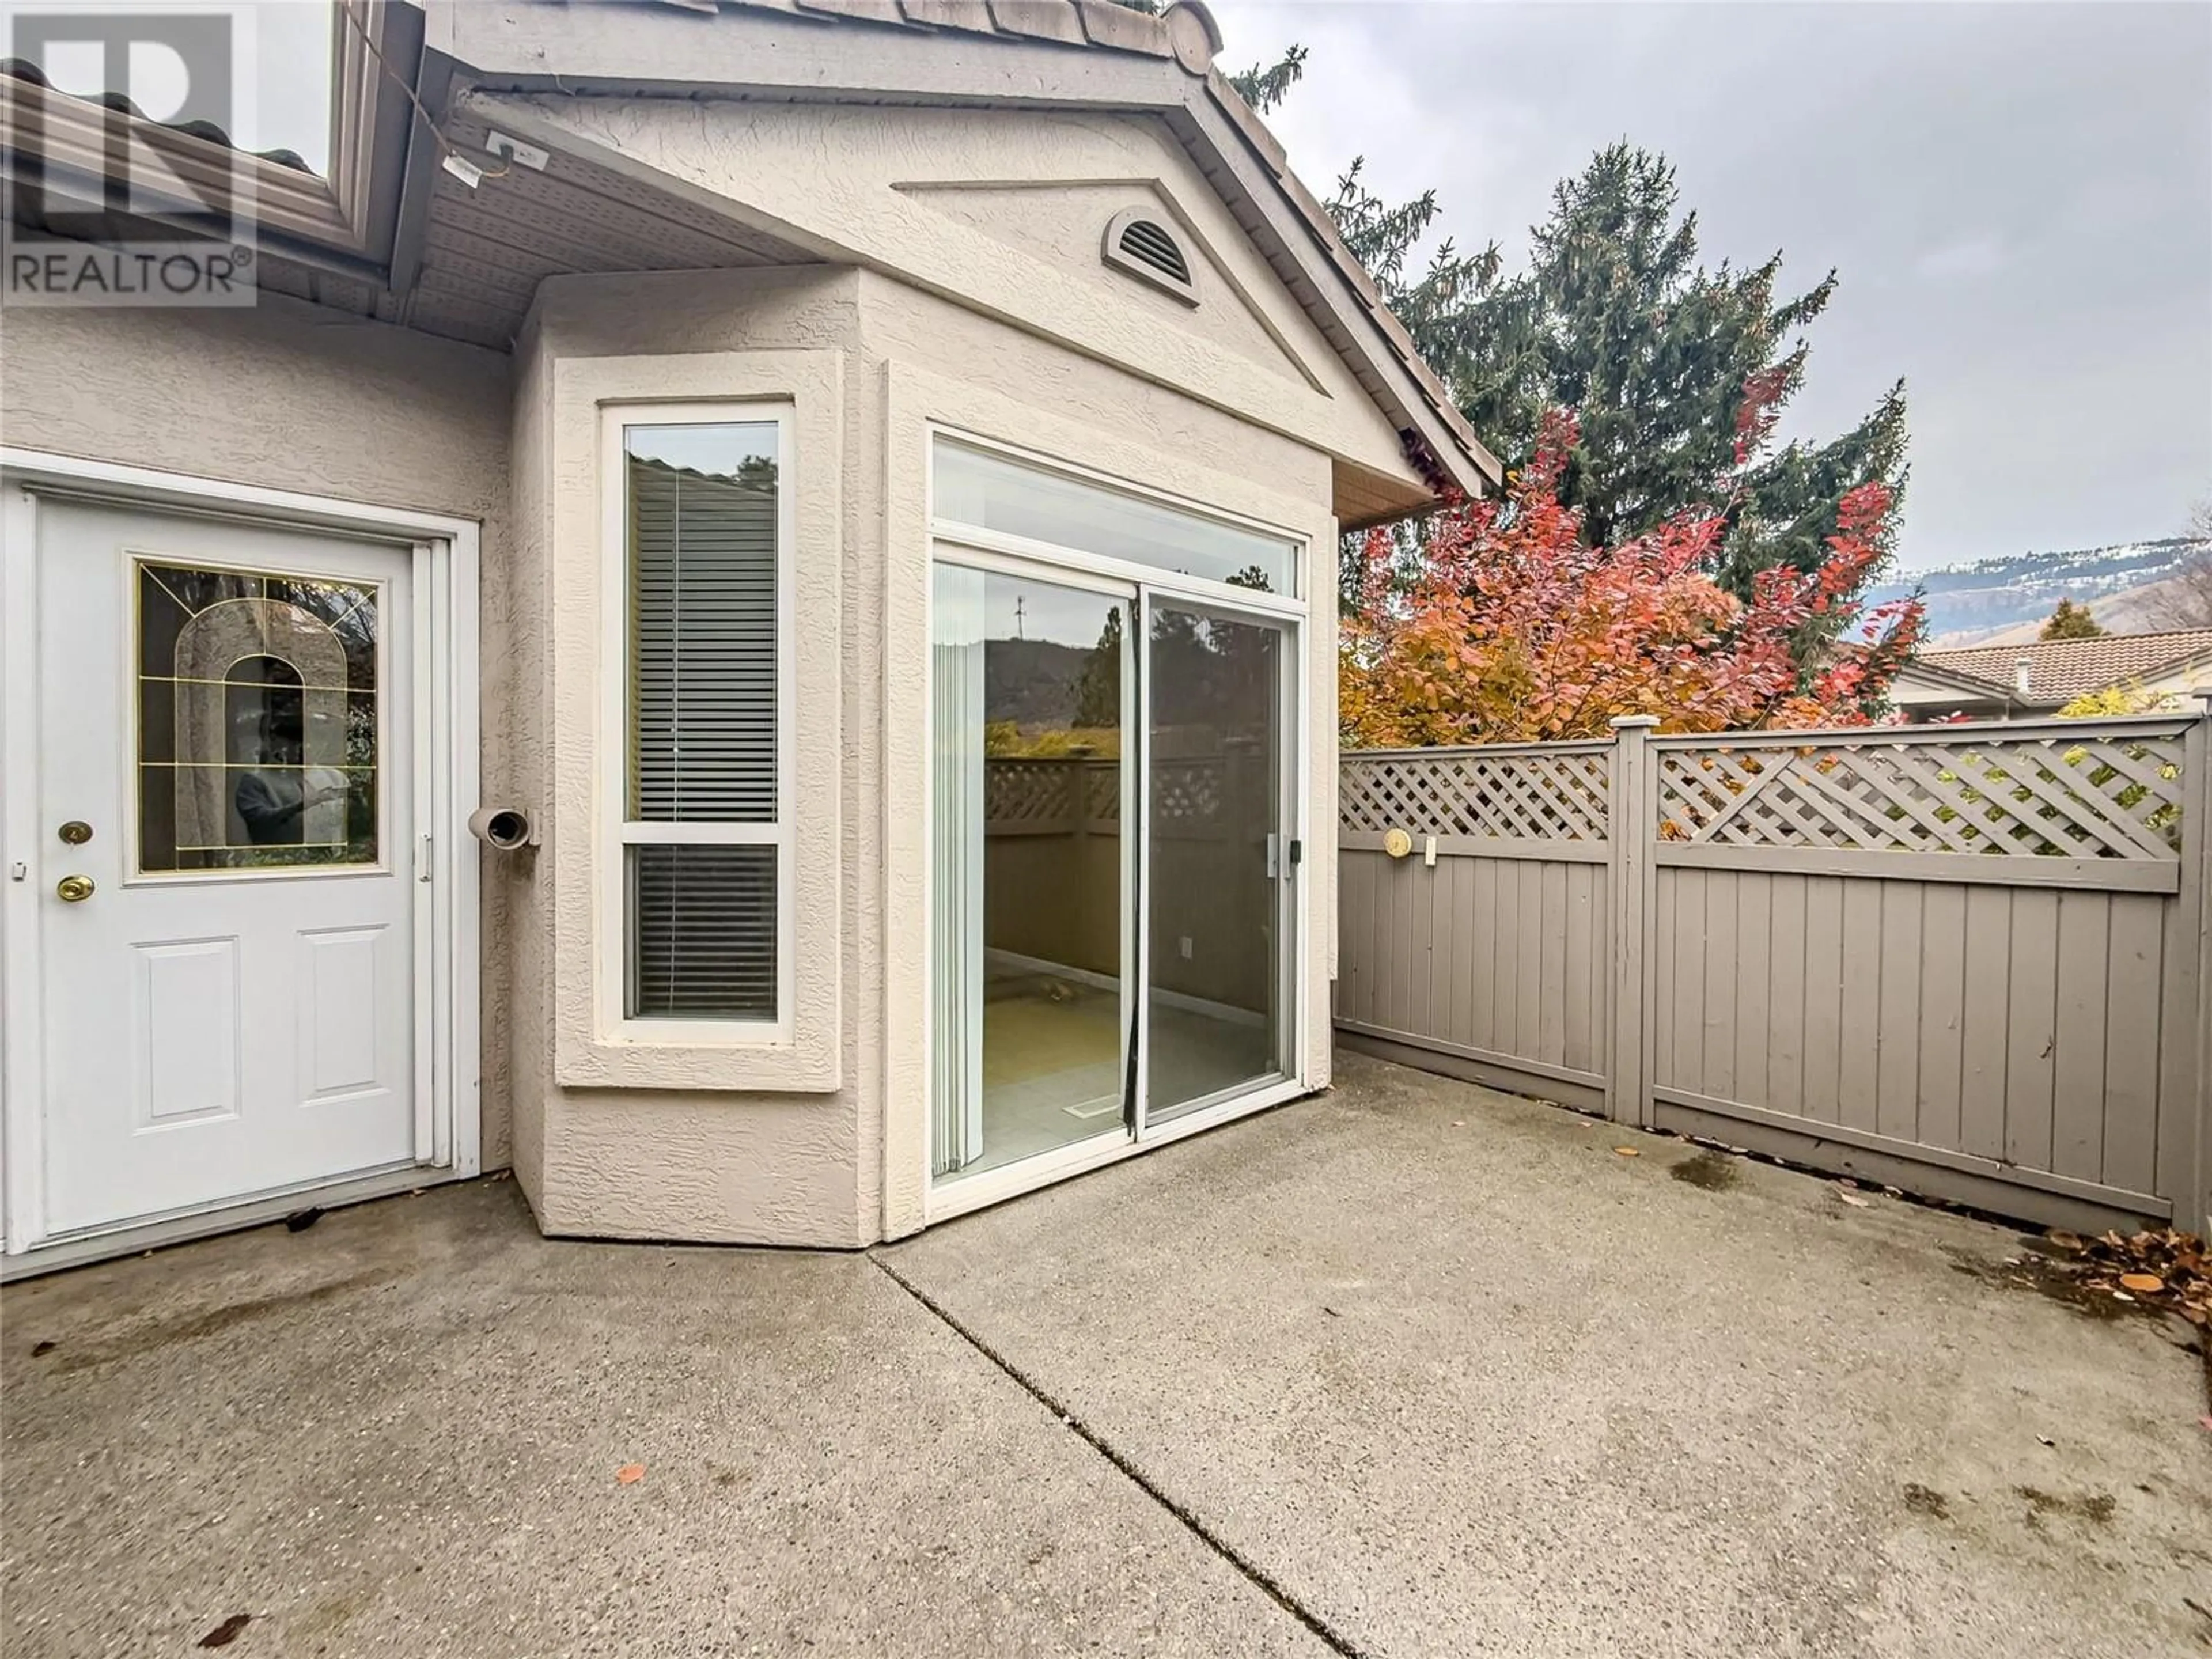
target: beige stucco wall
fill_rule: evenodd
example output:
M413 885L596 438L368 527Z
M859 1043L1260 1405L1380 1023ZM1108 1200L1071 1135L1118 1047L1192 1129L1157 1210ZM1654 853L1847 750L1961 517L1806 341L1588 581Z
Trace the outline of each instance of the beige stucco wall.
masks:
M545 283L518 364L514 519L530 556L515 568L515 678L534 690L509 711L524 797L536 802L551 784L545 758L578 740L576 709L556 689L574 666L547 657L591 650L555 602L599 552L596 515L576 512L575 493L597 485L554 458L550 434L577 416L562 389L600 384L563 366L619 360L628 397L655 384L637 360L664 356L670 396L699 396L708 354L743 354L747 392L779 350L799 366L831 353L840 365L840 657L838 1086L831 1092L705 1086L691 1060L671 1060L665 1089L565 1088L547 1060L563 1014L561 975L548 948L572 957L550 878L566 836L589 835L566 763L526 898L518 898L516 1169L543 1226L558 1233L853 1246L923 1224L927 1121L926 865L927 453L931 423L946 423L1296 530L1312 544L1309 750L1307 1079L1326 1083L1333 838L1325 833L1334 791L1333 523L1328 457L1162 386L873 273L827 267L773 271L563 277Z
M1055 376L1073 375L1077 362L1110 366L1259 429L1420 490L1395 430L1160 119L1152 116L1021 110L833 106L718 100L582 99L471 94L467 106L481 119L582 149L596 161L840 264L855 264L1057 347ZM1192 267L1201 301L1195 309L1104 265L1099 247L1107 221L1118 207L1140 207L1175 229Z
M506 568L509 555L509 359L269 295L251 310L9 309L0 319L0 442L17 447L476 520L481 526L484 779L493 789L514 762L495 711L509 701ZM488 867L483 896L484 953L482 1011L481 1147L486 1170L507 1164L510 1141L507 1004L506 889Z
M510 711L526 763L518 787L548 814L548 843L532 861L517 961L518 1051L517 1173L544 1228L563 1234L851 1246L877 1236L859 1200L863 1115L880 1109L867 1078L881 1002L865 900L880 862L869 811L879 738L871 617L878 609L863 562L875 546L877 441L863 405L837 392L839 472L821 481L815 454L799 456L802 503L837 514L845 630L825 645L840 656L841 742L826 766L802 775L811 787L827 772L837 796L835 914L836 1089L754 1090L710 1087L718 1061L696 1050L629 1054L622 1075L652 1088L565 1087L553 1061L564 1023L580 1019L576 950L589 950L590 916L562 910L557 861L592 855L588 718L572 694L595 672L590 630L575 628L574 586L601 558L596 468L556 463L556 432L590 416L595 398L756 396L774 389L773 353L792 359L791 391L821 386L823 358L858 362L857 279L850 270L802 268L763 272L567 277L546 283L519 351L515 517L532 556L517 573L516 605L527 616L515 668L534 694ZM713 354L746 354L751 379L714 383ZM659 354L671 365L665 378L639 373L635 361ZM743 1077L744 1058L719 1061L724 1076ZM623 364L617 383L599 366Z
M769 125L782 150L748 156L726 131L691 159L662 157L732 192L772 179L781 207L845 226L887 257L905 231L933 226L908 252L925 268L894 275L875 258L767 271L561 276L545 282L512 360L272 300L252 313L9 313L0 394L9 443L466 517L483 522L484 795L538 810L546 844L483 862L484 1162L512 1164L542 1224L551 1233L851 1247L922 1226L927 1214L927 462L932 426L949 425L1287 529L1308 541L1304 1079L1328 1080L1328 991L1334 952L1333 457L1402 473L1395 437L1164 134L1142 120L925 120L915 112L880 112L885 132L865 138L824 118ZM574 583L602 566L595 468L558 437L598 380L580 368L620 363L623 396L711 396L714 354L743 354L745 386L757 392L784 353L816 396L832 387L836 477L811 477L805 499L837 519L836 758L806 779L835 778L834 1087L743 1087L745 1073L624 1056L621 1087L586 1086L557 1057L575 915L563 916L556 872L591 833L590 775L565 758L590 747L573 688L597 671L590 635L574 627ZM1090 265L1078 222L1122 191L1158 200L1189 233L1209 301L1199 313ZM1002 182L1040 166L1110 182L1037 214L1035 193ZM908 186L923 161L951 191L925 205ZM813 154L800 188L765 161Z

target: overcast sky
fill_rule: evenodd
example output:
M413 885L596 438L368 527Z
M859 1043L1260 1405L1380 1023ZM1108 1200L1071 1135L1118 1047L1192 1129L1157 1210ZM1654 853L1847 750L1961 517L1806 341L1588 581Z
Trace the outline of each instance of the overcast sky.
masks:
M2179 533L2191 503L2212 494L2212 5L1868 3L1419 3L1213 0L1231 68L1273 58L1292 40L1311 49L1304 81L1269 118L1301 176L1323 196L1355 155L1378 192L1394 198L1437 188L1443 230L1469 249L1496 240L1516 264L1557 179L1618 137L1664 151L1676 163L1684 203L1699 211L1705 257L1753 263L1779 248L1797 289L1836 267L1841 285L1826 315L1812 327L1810 374L1783 432L1821 438L1853 424L1899 375L1909 383L1912 470L1899 556L1908 568L2027 550L2075 548Z

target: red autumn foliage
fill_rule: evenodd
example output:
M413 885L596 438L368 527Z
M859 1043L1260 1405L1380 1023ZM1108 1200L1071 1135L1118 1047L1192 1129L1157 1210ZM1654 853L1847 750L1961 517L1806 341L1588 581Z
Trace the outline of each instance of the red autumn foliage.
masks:
M1759 573L1747 605L1706 574L1726 527L1720 513L1691 516L1607 548L1583 544L1578 515L1558 501L1559 476L1577 435L1571 416L1552 416L1533 463L1513 478L1504 498L1449 505L1433 525L1425 566L1409 592L1391 592L1389 533L1371 531L1364 546L1362 614L1346 622L1341 640L1340 718L1345 742L1359 747L1569 739L1603 735L1616 716L1653 715L1669 731L1863 725L1921 634L1922 607L1909 599L1869 609L1856 597L1879 562L1890 492L1874 482L1844 496L1827 559L1809 574L1783 567ZM1771 398L1749 386L1739 434L1747 453L1765 438ZM1802 672L1797 648L1810 632L1838 641L1815 672Z

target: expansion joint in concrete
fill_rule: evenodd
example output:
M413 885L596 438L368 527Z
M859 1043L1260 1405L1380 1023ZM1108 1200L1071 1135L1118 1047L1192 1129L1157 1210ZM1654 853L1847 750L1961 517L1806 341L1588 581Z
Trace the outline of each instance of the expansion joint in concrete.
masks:
M899 1287L973 1349L1026 1392L1200 1542L1344 1659L1370 1659L1366 1650L1291 1594L1281 1583L1230 1544L1187 1506L1164 1490L1133 1462L1078 1414L874 1250L869 1259Z

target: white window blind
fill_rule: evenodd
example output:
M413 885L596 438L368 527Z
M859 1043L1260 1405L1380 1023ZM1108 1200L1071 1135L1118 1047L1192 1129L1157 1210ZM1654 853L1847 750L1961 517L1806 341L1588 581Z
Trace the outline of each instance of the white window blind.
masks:
M783 795L783 528L781 424L774 420L625 425L623 443L627 544L626 739L623 826L627 896L627 1017L635 1019L775 1022L781 1009L781 904L788 883Z
M773 846L647 845L630 848L634 927L631 1017L697 1019L774 1019L776 1011L777 858Z

